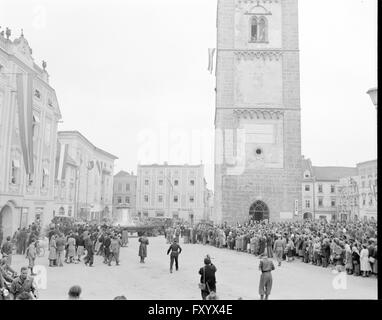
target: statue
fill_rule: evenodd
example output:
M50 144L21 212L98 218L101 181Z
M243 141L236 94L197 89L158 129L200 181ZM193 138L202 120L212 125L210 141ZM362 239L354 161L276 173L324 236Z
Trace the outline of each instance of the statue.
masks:
M46 61L43 60L42 63L43 70L46 71L47 64Z
M8 41L9 39L9 38L11 35L11 28L10 30L7 26L6 29L6 34Z

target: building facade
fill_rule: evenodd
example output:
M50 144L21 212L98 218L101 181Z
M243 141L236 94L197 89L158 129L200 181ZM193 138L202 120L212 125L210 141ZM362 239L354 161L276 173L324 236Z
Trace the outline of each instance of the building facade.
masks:
M249 219L274 221L298 219L302 217L301 196L301 179L302 175L301 156L300 95L298 25L298 0L270 0L264 1L219 0L217 16L217 43L215 137L215 195L214 208L217 221L231 223L248 221Z
M75 214L74 212L76 204L77 184L77 178L78 166L74 159L72 159L68 153L68 145L62 144L58 141L57 143L56 158L55 172L54 197L54 210L55 216L73 218L75 218Z
M0 225L4 237L11 235L18 227L26 227L33 222L37 222L42 226L48 225L53 217L54 203L54 175L57 132L57 125L61 115L55 91L49 84L49 76L46 70L46 63L41 67L36 64L32 56L32 50L23 34L12 41L10 37L11 33L8 28L5 38L3 32L0 35Z
M324 167L312 166L311 160L302 158L302 164L303 169L302 190L303 218L308 219L325 219L328 221L338 220L339 219L346 220L347 218L338 214L338 208L340 195L345 191L340 186L342 179L357 175L357 168L349 167Z
M122 222L126 223L130 219L137 216L136 209L137 185L137 176L133 172L129 173L125 171L120 171L114 176L113 187L113 220L117 222Z
M205 209L205 190L204 165L169 165L165 163L164 165L138 165L137 178L137 213L138 217L163 217L181 219L192 223L204 219Z
M74 181L74 186L70 185L70 190L75 190L73 209L75 218L79 219L100 221L105 218L112 219L113 181L114 162L117 157L95 146L78 131L58 131L58 137L61 147L62 153L66 154L64 158L70 157L78 167L70 169L70 181ZM60 180L62 170L58 169L58 175L56 181L57 190L59 190L62 183ZM57 202L55 211L55 215L60 215L61 205Z
M357 164L358 175L359 203L359 218L363 220L377 220L377 180L378 176L377 169L377 160L372 160Z

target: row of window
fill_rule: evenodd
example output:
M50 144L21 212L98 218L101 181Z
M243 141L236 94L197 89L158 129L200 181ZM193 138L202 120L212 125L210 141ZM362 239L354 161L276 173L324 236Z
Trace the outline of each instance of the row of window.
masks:
M311 201L309 200L305 200L305 208L309 209L310 207L311 209ZM318 198L318 207L323 207L323 198ZM331 207L335 207L336 205L336 201L335 199L331 199Z
M128 183L126 184L125 185L125 190L126 192L130 191L130 184ZM118 183L118 192L122 192L122 183Z
M138 217L149 217L149 213L148 211L144 211L142 212L138 212ZM156 211L155 214L156 217L163 217L165 216L165 212L161 211ZM174 212L172 215L172 218L177 219L179 219L179 214L178 212Z
M125 197L125 202L126 204L130 204L130 197L128 196ZM121 204L122 202L122 197L120 196L118 196L117 199L118 204Z
M34 95L37 99L41 99L41 92L39 90L35 89ZM49 97L48 101L48 105L51 107L53 107L53 103L51 99Z
M188 181L190 186L195 186L195 181L196 180L192 179ZM161 186L163 186L164 182L163 178L158 180L158 185ZM173 179L173 184L171 185L178 186L179 184L179 180L175 179L174 181ZM149 179L145 179L144 181L144 185L147 186L148 186L150 182L149 183Z
M320 184L318 186L318 191L319 193L323 193L323 186L324 185ZM330 187L330 191L331 193L335 193L335 185L331 185ZM305 185L305 191L310 191L310 185Z
M173 200L174 203L178 203L179 201L179 197L178 195L174 195ZM189 197L189 201L190 203L194 203L195 199L196 198L192 195L190 196ZM163 195L159 195L158 198L157 197L159 203L162 203L163 201ZM149 197L148 195L144 195L144 202L148 203L149 201Z

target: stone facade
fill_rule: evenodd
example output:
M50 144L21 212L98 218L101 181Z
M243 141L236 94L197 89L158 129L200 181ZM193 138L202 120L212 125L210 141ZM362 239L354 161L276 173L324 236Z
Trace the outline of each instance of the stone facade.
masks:
M53 217L54 205L54 175L57 133L57 125L61 115L55 91L49 84L49 76L46 70L46 63L41 67L36 64L32 55L32 50L23 34L18 38L11 40L0 34L0 224L4 237L11 235L18 227L26 227L33 222L40 223L42 227L50 223ZM25 116L25 122L28 128L26 131L27 139L31 138L32 144L28 140L29 150L28 157L33 163L33 172L28 172L24 160L25 155L21 140L23 133L20 126L20 114L18 106L18 96L20 88L17 84L17 74L33 76L31 93L32 105L32 112Z
M252 217L258 220L268 219L272 221L297 219L302 217L301 198L301 145L299 73L298 16L297 0L269 0L265 1L235 0L220 0L218 4L217 29L216 105L215 124L215 196L214 209L217 222L244 222Z

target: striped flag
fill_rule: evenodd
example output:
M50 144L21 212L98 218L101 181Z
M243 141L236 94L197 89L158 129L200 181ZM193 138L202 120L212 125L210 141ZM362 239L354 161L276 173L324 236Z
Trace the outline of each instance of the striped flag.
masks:
M208 51L209 57L208 70L212 75L212 72L214 68L214 60L215 48L209 48Z
M67 165L68 153L68 144L64 144L58 143L57 146L57 156L58 162L56 166L57 170L56 171L56 180L60 181L65 179L65 174Z
M19 125L21 145L24 163L27 174L34 174L33 151L33 129L32 131L33 123L33 80L34 74L25 74L17 73L16 77L17 93L17 100L19 120Z

